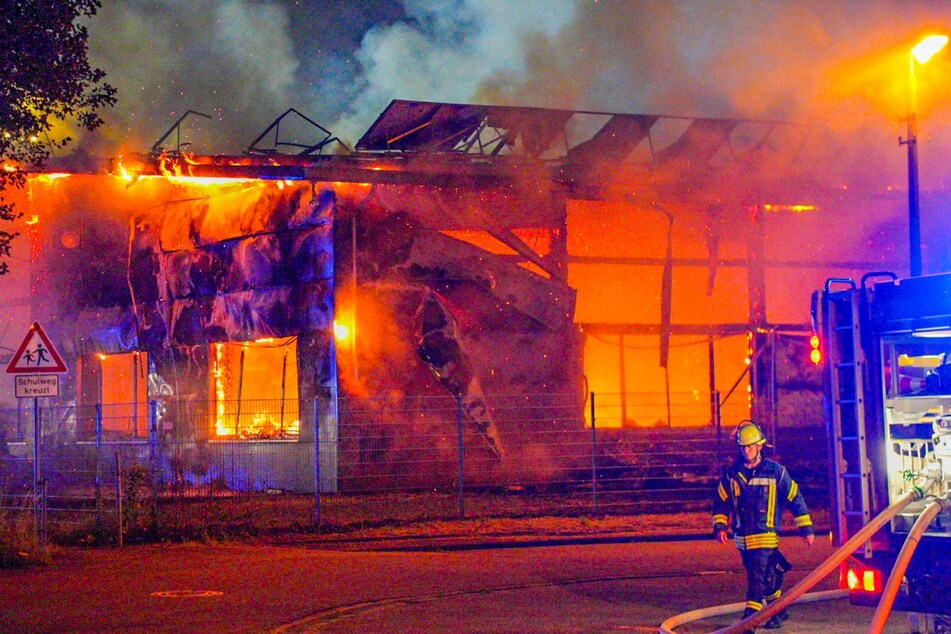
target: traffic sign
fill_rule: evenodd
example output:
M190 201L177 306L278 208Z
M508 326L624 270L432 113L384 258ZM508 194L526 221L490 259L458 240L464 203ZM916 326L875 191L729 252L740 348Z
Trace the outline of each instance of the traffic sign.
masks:
M32 375L19 375L15 377L15 396L18 398L27 398L50 397L59 395L59 376L55 374L36 374Z
M6 373L17 374L51 374L68 372L66 366L59 354L38 322L34 322L6 368Z

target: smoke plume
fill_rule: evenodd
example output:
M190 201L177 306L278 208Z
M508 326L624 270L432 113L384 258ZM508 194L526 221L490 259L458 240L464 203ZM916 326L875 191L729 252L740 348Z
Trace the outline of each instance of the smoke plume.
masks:
M120 91L118 108L105 113L107 126L84 144L103 153L145 149L190 108L212 118L190 117L183 127L196 151L215 153L242 151L278 114L293 106L352 145L392 99L485 103L696 117L742 117L788 121L804 127L815 140L810 161L835 166L835 178L867 178L872 172L881 187L901 186L904 157L897 144L908 109L908 49L929 30L951 28L951 6L943 2L780 0L739 3L717 0L672 3L662 0L402 0L388 0L359 6L336 0L322 2L237 0L127 0L107 3L91 24L91 61L105 69ZM951 143L949 102L951 54L945 53L917 71L922 163L941 165ZM951 177L934 167L922 171L923 187L942 187ZM174 146L179 139L173 134L163 145Z

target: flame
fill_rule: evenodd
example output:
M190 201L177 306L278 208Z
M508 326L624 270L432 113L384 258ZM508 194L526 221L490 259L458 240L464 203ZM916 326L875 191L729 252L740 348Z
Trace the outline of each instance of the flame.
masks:
M762 206L766 212L781 212L786 211L796 213L810 212L820 210L817 206L809 204L795 204L791 205L779 204L766 204Z
M120 155L116 160L115 164L115 168L117 172L117 176L128 183L132 183L139 178L144 170L144 167L141 162L131 158Z
M268 439L283 438L299 435L300 421L296 419L283 427L274 421L269 414L264 412L253 414L251 425L240 430L239 437L243 439Z
M195 172L207 166L224 165L240 166L253 165L260 165L261 161L253 162L244 158L230 159L219 157L206 157L187 154L171 155L163 152L157 158L137 156L119 156L115 163L115 175L130 183L141 178L160 178L177 184L202 185L250 184L275 183L280 190L297 183L296 179L283 179L265 180L249 176L195 176ZM279 164L270 159L269 163ZM157 168L158 173L154 173Z
M171 161L164 151L159 158L159 169L162 175L169 178L178 177L182 175L181 164L175 161Z
M289 179L282 179L280 180L276 180L277 185L280 190L284 190L285 187L293 185L296 181Z
M172 176L165 176L166 179L172 182L183 184L206 185L226 184L235 183L254 183L256 184L262 182L255 179L247 178L219 177Z
M335 338L340 342L344 341L348 339L351 333L350 328L345 324L334 321L333 324L333 330Z
M50 182L64 178L68 178L71 175L67 173L45 173L37 176L37 179L41 182Z
M181 161L163 152L159 157L159 169L163 177L172 182L184 184L210 185L215 184L238 183L247 183L257 180L249 178L215 177L197 177L190 174L190 167L204 164L193 157L183 153Z
M225 436L230 435L230 431L226 428L224 423L225 407L225 390L223 376L222 360L223 352L223 344L219 343L214 343L215 355L213 371L213 375L215 383L216 409L216 436Z

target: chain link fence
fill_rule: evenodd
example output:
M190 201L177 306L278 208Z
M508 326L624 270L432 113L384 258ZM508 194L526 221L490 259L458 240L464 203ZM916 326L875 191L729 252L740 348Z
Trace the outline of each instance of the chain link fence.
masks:
M489 395L483 403L467 403L461 398L392 395L388 397L288 403L276 401L229 403L166 400L86 408L38 406L40 434L36 436L32 410L0 410L0 513L33 513L37 532L45 539L48 531L67 541L107 538L112 541L159 530L165 537L189 531L260 531L261 514L272 529L335 530L397 522L459 518L666 513L706 510L720 469L736 455L730 432L719 425L715 395L572 395ZM813 505L826 504L825 432L821 427L778 427L773 441Z

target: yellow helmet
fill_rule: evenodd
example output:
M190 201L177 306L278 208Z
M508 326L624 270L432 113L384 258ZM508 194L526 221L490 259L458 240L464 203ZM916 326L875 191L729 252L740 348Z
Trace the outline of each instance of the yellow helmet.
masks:
M766 444L766 437L763 431L758 424L750 420L745 420L740 422L735 433L738 446L760 445Z

